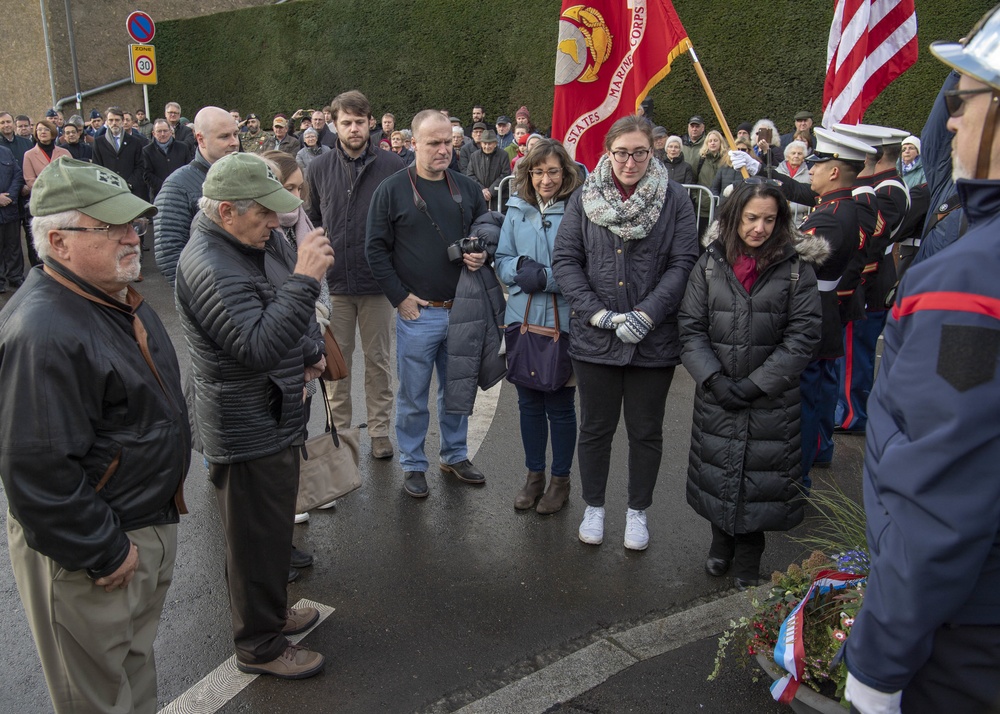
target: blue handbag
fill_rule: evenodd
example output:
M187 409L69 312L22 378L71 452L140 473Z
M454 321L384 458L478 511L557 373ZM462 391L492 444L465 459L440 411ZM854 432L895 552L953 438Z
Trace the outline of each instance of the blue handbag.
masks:
M514 384L548 393L554 392L565 386L572 375L572 366L569 354L569 334L560 331L559 313L556 296L552 293L555 327L529 324L529 318L532 295L528 296L523 322L509 325L505 328L505 338L507 362L507 380Z

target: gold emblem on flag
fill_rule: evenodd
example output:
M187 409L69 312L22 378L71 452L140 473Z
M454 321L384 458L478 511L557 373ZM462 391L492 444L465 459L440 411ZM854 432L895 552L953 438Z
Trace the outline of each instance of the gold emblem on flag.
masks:
M613 37L601 13L595 8L578 5L566 9L562 14L559 25L559 37L556 66L556 85L567 84L575 80L582 82L592 82L596 80L601 67L611 54Z

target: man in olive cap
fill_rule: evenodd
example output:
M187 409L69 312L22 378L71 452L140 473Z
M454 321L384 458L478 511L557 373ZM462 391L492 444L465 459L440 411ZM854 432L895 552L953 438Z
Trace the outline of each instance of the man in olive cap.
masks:
M871 566L863 603L846 643L847 697L861 714L908 712L991 712L1000 694L1000 423L1000 285L995 278L1000 270L1000 95L1000 5L991 10L961 43L931 43L931 54L959 73L958 85L944 93L952 139L952 172L968 221L968 231L950 247L909 268L902 279L884 333L884 350L878 378L870 398L863 486Z
M31 270L24 284L0 312L0 403L10 417L0 421L0 473L9 503L7 535L15 579L40 658L55 712L155 712L157 703L153 644L175 560L179 514L186 512L181 491L190 460L190 433L177 360L168 334L157 315L130 284L139 273L141 223L157 209L131 193L125 180L105 167L61 157L42 170L32 190L33 240L43 264Z
M216 493L226 540L226 560L237 666L241 671L298 680L318 673L325 663L322 655L291 645L286 636L306 631L320 618L316 608L288 609L286 592L299 473L299 453L304 431L304 385L321 374L325 365L322 338L315 321L315 304L328 269L333 265L333 249L321 228L299 236L297 257L283 237L271 233L279 227L278 214L296 210L303 202L284 189L261 157L235 152L217 160L207 172L191 237L181 253L176 275L176 302L192 359L196 426Z

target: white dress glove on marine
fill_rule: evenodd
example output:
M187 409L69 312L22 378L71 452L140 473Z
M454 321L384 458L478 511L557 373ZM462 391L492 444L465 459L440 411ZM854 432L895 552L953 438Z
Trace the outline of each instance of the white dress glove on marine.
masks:
M729 150L728 155L734 168L738 170L745 168L750 176L755 176L758 172L760 168L760 163L746 152L737 150Z
M845 691L846 699L862 714L901 714L901 691L890 693L884 693L866 685L855 678L849 672L846 684Z

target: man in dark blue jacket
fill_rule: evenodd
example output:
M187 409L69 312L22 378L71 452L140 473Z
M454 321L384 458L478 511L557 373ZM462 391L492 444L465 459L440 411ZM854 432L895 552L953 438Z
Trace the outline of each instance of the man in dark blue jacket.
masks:
M23 281L23 254L21 249L20 226L20 216L18 208L18 201L21 189L24 184L21 168L11 151L0 144L0 294L7 292L8 287L17 287Z
M933 43L930 52L962 74L957 86L943 97L949 112L948 128L954 132L952 172L969 221L969 231L950 248L907 270L886 328L881 370L870 400L864 475L864 496L871 567L863 605L846 644L847 697L861 714L907 712L986 712L1000 694L1000 418L1000 282L1000 150L1000 62L994 41L1000 31L1000 14L995 7L962 43Z

